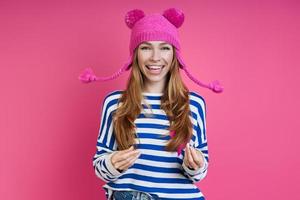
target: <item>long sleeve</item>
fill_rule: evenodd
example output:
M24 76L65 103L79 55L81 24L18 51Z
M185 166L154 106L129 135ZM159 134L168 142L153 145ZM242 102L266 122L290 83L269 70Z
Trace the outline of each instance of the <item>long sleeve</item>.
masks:
M136 127L136 148L142 153L129 168L121 173L113 167L110 161L111 156L116 152L117 146L113 132L112 117L111 113L117 110L117 99L121 96L121 92L117 92L108 96L103 105L103 112L101 118L101 124L97 141L97 151L94 157L94 164L95 172L98 177L107 183L102 186L106 191L107 199L110 199L114 190L134 190L146 192L157 196L161 199L185 199L190 200L199 199L205 199L199 188L195 186L194 182L201 180L206 174L207 165L200 170L191 170L182 165L183 161L184 149L179 156L177 152L170 152L166 151L165 146L170 139L169 134L169 119L166 113L161 107L162 94L150 93L143 93L144 96L143 108L134 122ZM189 104L191 113L191 118L193 126L193 134L189 144L202 152L207 164L208 158L206 143L205 126L205 107L200 95L191 92ZM149 104L151 109L146 108L144 104Z
M184 174L188 176L193 182L198 182L205 178L207 174L208 165L209 161L208 150L207 140L206 131L206 106L205 102L203 98L199 98L199 103L197 107L198 109L197 117L196 136L195 140L194 145L193 145L196 150L200 151L204 159L204 165L200 168L198 170L194 170L187 167L183 162L182 166L184 170Z
M96 148L96 152L93 158L93 164L96 176L103 180L103 181L108 182L116 180L120 176L123 174L114 168L111 162L111 157L116 151L116 141L113 132L113 125L112 114L115 109L116 111L117 101L116 96L111 93L105 98L103 103L102 110L101 121L97 141Z

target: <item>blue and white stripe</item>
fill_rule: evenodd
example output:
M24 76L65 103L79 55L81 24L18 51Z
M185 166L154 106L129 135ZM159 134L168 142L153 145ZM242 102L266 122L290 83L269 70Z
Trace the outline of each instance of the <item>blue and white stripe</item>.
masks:
M110 159L117 148L117 144L113 132L112 113L118 108L117 104L122 92L121 90L116 90L108 94L103 101L100 127L97 142L97 151L93 158L93 164L96 175L107 183L102 187L105 189L107 198L110 199L113 190L136 190L158 195L160 199L167 200L181 199L188 200L205 200L204 196L194 183L203 179L206 175L209 161L206 132L206 105L204 100L201 96L194 92L190 92L189 96L190 100L190 118L193 125L193 136L189 144L201 152L205 159L205 164L201 169L195 170L191 170L183 163L184 151L178 157L177 152L168 152L164 150L167 142L170 138L168 129L169 127L169 122L165 112L160 107L160 100L162 93L143 93L146 102L151 105L152 109L147 108L142 100L143 109L135 121L136 131L138 138L135 139L137 147L141 152L140 157L136 160L135 164L125 171L121 173L112 166Z

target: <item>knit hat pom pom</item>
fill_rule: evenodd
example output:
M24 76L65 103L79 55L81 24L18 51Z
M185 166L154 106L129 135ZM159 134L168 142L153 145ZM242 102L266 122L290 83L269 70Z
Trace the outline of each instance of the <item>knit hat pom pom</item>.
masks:
M170 9L165 10L163 14L164 17L168 19L168 21L169 21L177 28L181 27L182 23L183 25L184 19L184 14L181 10L174 8L168 8Z
M125 17L125 22L127 26L131 29L132 29L135 23L145 16L145 13L141 10L137 9L133 9L133 10L127 12L126 16Z

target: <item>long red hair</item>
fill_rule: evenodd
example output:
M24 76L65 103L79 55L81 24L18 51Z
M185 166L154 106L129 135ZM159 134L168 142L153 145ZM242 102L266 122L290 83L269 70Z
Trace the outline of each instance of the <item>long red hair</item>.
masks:
M169 130L176 130L176 135L169 140L166 146L166 151L176 151L180 145L189 141L192 136L192 124L190 119L189 96L189 90L182 81L179 70L179 64L175 54L174 52L170 70L167 75L167 84L161 99L161 107L165 112L169 119L170 125ZM141 103L143 98L142 89L144 86L144 76L139 68L137 58L137 49L135 49L131 72L127 82L126 90L124 90L118 102L120 105L113 115L114 131L115 136L118 146L118 150L123 150L128 148L133 145L136 137L135 129L136 129L134 122L136 118L140 113L142 109Z

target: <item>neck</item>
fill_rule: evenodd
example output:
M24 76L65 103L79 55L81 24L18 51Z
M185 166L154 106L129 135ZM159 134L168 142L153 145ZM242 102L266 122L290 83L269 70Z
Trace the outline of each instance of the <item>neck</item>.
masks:
M157 83L149 83L145 84L145 86L143 90L143 92L152 93L163 93L165 89L165 84Z

